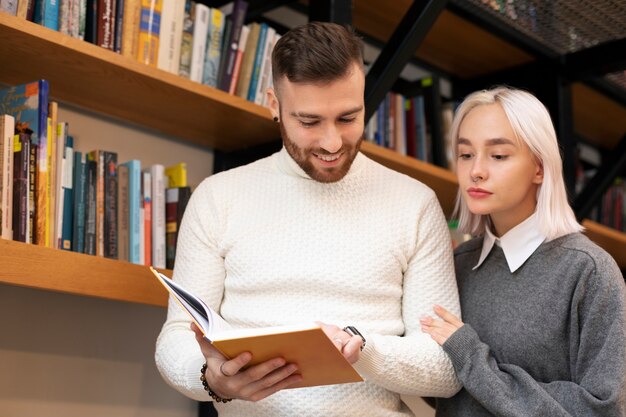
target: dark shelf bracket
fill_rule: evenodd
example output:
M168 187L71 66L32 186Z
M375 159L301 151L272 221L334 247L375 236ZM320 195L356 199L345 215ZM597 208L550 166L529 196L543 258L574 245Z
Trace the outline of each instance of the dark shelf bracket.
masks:
M314 1L309 1L309 21L330 22L345 25L352 25L352 0L316 0Z
M626 38L603 43L580 51L567 54L563 58L563 66L568 77L573 80L584 80L589 78L603 76L609 73L621 71L626 69Z
M437 18L446 6L448 0L432 0L428 1L414 1L374 63L368 72L366 79L365 100L366 111L365 118L366 122L375 112L387 93L390 89L429 31Z
M573 207L578 220L588 217L595 205L597 205L605 192L611 185L614 179L626 169L626 133L614 149L609 153L602 163L595 175L589 181L575 200Z

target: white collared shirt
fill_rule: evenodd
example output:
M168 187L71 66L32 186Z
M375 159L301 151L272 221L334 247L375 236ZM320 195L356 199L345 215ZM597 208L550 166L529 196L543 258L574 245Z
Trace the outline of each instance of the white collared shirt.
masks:
M534 252L547 238L539 231L537 214L533 213L532 215L499 238L494 235L490 229L490 227L486 227L483 242L481 254L478 262L473 268L474 271L483 263L495 244L501 247L503 251L511 273L515 272Z

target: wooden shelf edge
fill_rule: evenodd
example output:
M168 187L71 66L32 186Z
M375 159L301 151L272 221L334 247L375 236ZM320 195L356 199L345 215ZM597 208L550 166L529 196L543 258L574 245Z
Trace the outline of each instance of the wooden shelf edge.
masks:
M458 186L456 175L452 172L448 170L434 165L408 156L402 155L393 150L382 147L373 143L364 141L361 147L361 151L370 158L389 168L414 178L428 186L435 191L445 214L450 216L454 208Z
M82 254L0 239L0 283L22 286L51 291L116 300L163 307L167 306L168 294L147 267L116 260ZM172 270L162 270L166 275L171 276Z
M585 234L593 241L609 253L616 261L621 270L626 270L626 233L624 233L588 219L586 219L581 223L586 229Z
M266 108L225 92L141 63L135 60L83 41L8 14L0 13L0 56L11 56L13 60L5 61L0 69L0 82L18 84L44 78L50 82L50 97L136 124L199 145L229 151L270 141L279 137L279 131ZM245 118L246 124L237 124L237 130L231 126Z

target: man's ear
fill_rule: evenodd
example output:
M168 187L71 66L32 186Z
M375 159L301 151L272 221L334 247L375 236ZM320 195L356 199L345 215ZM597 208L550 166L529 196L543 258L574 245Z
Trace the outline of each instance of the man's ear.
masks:
M279 102L277 97L275 89L271 87L266 90L266 92L267 100L271 114L274 119L275 120L279 120L280 114L279 106Z

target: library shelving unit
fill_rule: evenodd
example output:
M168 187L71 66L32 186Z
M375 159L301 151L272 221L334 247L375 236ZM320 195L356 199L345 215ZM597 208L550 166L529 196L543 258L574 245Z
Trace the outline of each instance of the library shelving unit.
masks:
M482 88L492 85L491 77L513 70L552 59L558 59L560 54L549 49L530 34L519 29L518 22L509 20L500 13L485 17L489 12L483 2L471 0L450 0L441 12L417 49L414 56L418 63L452 80L453 90L455 83L462 84L478 80L485 83ZM613 151L626 134L626 102L609 95L606 88L600 91L583 82L573 82L571 86L571 113L572 133L605 151ZM382 45L386 45L412 5L412 0L401 0L385 3L383 14L380 3L372 0L353 0L352 23L358 32ZM450 214L456 190L456 179L449 172L395 153L390 150L377 149L376 145L367 144L363 151L380 162L423 181L436 191L446 214ZM585 218L586 235L614 256L621 270L626 270L626 234ZM623 28L614 28L609 35L626 37ZM553 81L546 79L537 82L548 83ZM621 87L610 85L609 90L613 87L619 91ZM626 91L622 91L621 97L626 97ZM560 7L556 3L549 7ZM611 14L603 13L605 18Z
M0 12L0 82L13 85L44 78L50 82L50 94L53 99L79 106L154 131L174 136L183 141L226 152L269 143L279 137L279 131L268 110L244 100L145 65L96 46ZM0 240L0 283L159 306L166 306L167 296L145 266L10 241ZM416 54L419 59L452 74L464 74L468 77L478 76L533 61L533 56L446 9L440 16ZM364 143L363 152L373 159L391 168L418 179L434 189L446 213L451 214L457 185L455 176L450 171L396 153L369 143ZM378 2L354 0L354 25L361 31L384 42L410 5L410 0L388 2L382 14ZM592 113L581 107L583 126L574 126L587 135L599 139L609 150L613 143L600 134L588 133L604 126L593 118L605 111L613 111L617 119L625 120L624 109L596 92L582 86L574 90L574 112L578 114L576 102L594 98L605 105ZM626 268L626 235L586 220L587 234L613 255L622 269ZM614 130L606 134L612 137L624 127L613 123Z
M200 146L227 151L265 143L279 137L279 132L267 109L223 92L148 66L86 42L65 35L25 20L0 12L0 83L15 85L42 78L50 81L50 94L53 99L79 106L139 126L144 129L163 133ZM146 267L119 261L0 239L0 283L159 306L166 306L168 296ZM166 274L171 276L171 271L165 270Z

